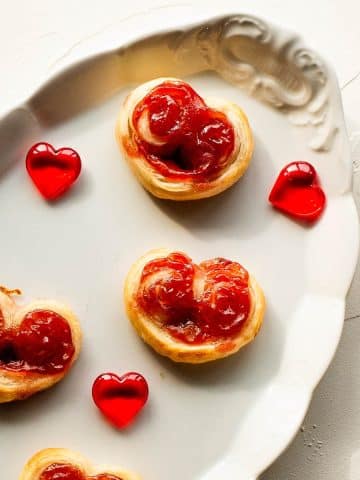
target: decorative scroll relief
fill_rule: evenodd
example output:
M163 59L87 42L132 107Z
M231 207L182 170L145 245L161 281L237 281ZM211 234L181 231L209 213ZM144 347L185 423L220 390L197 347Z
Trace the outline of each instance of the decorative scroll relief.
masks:
M349 139L350 143L352 159L353 163L353 168L354 174L355 174L359 175L360 169L360 131L356 131L351 134Z
M224 79L245 90L251 95L288 115L290 121L296 125L311 128L315 133L308 146L316 151L327 151L331 149L338 129L334 123L334 114L330 99L330 89L327 68L315 53L303 47L298 37L273 27L259 19L246 15L237 15L220 19L186 33L182 37L176 52L181 55L182 46L188 51L190 47L197 50L210 69L217 71Z
M334 106L331 101L330 94L329 76L323 63L316 54L301 47L296 53L294 59L295 63L308 78L313 86L313 95L310 101L299 111L290 113L290 119L295 125L306 126L312 126L316 133L310 142L310 146L313 150L321 152L331 150L334 141L339 129L335 121L335 117Z

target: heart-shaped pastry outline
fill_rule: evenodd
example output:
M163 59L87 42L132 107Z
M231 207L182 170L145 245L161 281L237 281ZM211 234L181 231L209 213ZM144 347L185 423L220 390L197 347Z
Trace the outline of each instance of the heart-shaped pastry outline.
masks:
M84 457L78 453L68 449L60 448L49 448L40 451L31 457L24 467L20 475L19 480L40 480L40 477L44 470L53 464L67 464L75 466L81 470L83 474L89 477L83 480L91 480L91 477L105 474L117 476L121 480L141 480L140 476L127 470L121 468L106 466L95 466Z
M0 287L0 311L2 315L3 324L6 328L10 328L19 325L27 313L38 310L48 310L57 313L67 321L71 330L72 340L74 348L74 354L65 369L58 373L41 373L34 371L26 371L26 372L0 368L0 403L26 399L36 393L49 388L59 382L67 374L78 357L81 348L82 334L79 322L74 313L66 306L58 302L51 300L39 300L33 301L25 305L17 305L11 296L12 292L3 287ZM15 292L20 293L17 289Z
M232 355L255 338L262 324L265 311L265 298L261 288L253 276L249 274L249 290L251 302L251 311L239 334L228 339L220 339L216 342L210 342L203 344L187 344L175 338L149 318L137 303L137 294L143 269L148 262L156 258L166 257L173 251L166 248L159 248L148 252L133 264L125 280L124 293L124 301L127 315L140 337L158 353L176 362L198 364L216 360Z
M140 374L136 372L128 372L120 376L114 373L108 372L99 375L93 383L92 390L92 396L95 404L104 417L114 426L117 428L123 429L131 425L146 404L149 396L149 389L146 379ZM102 400L106 400L106 395L109 395L114 401L114 397L120 404L121 410L121 402L124 402L124 408L129 408L126 403L138 399L138 404L133 404L131 413L120 411L113 413L112 408L106 408Z
M66 193L72 186L79 176L81 171L81 160L79 154L71 148L67 147L63 147L56 149L50 144L46 142L39 142L30 148L26 156L26 169L33 183L44 198L49 201L54 201ZM55 176L51 183L43 180L41 172L41 167L34 164L44 162L44 168L46 168L46 163L54 163L59 165L58 171L61 171L60 165L66 165L67 168L62 176Z
M268 199L272 206L287 215L303 222L313 223L319 219L323 212L326 205L326 196L320 184L319 178L315 169L310 163L302 161L296 161L288 164L281 170L272 188ZM297 182L298 186L301 182L306 189L317 195L317 199L319 203L313 210L303 213L290 208L278 197L287 189L291 189L292 182Z
M131 169L145 189L158 198L181 201L194 200L210 197L218 194L229 188L243 176L250 163L254 147L254 141L251 129L247 117L240 107L233 103L221 98L203 98L207 106L224 114L232 125L235 133L235 144L227 166L214 180L200 182L169 179L154 169L139 151L134 140L135 129L132 123L132 115L138 103L154 88L165 82L186 83L176 78L170 77L161 77L140 85L127 96L119 114L115 129L115 134L121 151Z

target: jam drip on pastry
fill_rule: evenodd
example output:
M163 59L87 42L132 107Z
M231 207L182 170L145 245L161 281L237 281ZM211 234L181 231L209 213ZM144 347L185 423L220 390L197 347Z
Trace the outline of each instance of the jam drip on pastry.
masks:
M29 371L47 374L54 374L62 372L71 361L75 351L72 339L71 329L67 321L61 316L53 311L43 310L35 310L26 314L21 322L18 326L11 328L5 328L0 316L0 368L15 371Z
M235 144L234 128L223 113L207 107L202 98L187 84L183 82L170 82L165 82L151 90L136 106L133 113L132 122L135 130L134 139L138 149L152 167L165 177L176 180L189 180L206 181L217 177L227 165Z
M249 315L251 307L248 272L238 263L221 258L212 259L196 265L184 253L172 253L165 258L157 258L147 263L143 269L137 294L137 301L142 310L151 317L153 321L157 322L174 337L189 344L197 344L232 337L239 333Z
M88 476L84 475L82 471L73 465L67 464L54 463L50 465L42 472L39 480L122 480L120 477L110 474L105 473L94 476Z

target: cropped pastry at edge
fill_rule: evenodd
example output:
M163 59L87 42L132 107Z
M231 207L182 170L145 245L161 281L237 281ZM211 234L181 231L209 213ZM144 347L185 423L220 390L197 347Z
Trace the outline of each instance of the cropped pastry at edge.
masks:
M42 300L34 301L24 306L17 305L13 300L12 295L19 292L0 287L0 403L24 399L42 390L49 388L61 380L66 375L77 358L80 350L82 336L80 326L75 316L69 308L59 303L49 300Z
M193 200L213 196L232 186L245 172L251 160L253 149L253 138L247 117L241 109L233 103L216 97L203 99L184 81L174 78L159 78L140 85L131 92L125 100L120 112L116 126L116 136L120 147L128 163L139 180L148 191L159 198L175 200Z
M150 251L134 263L129 272L125 282L124 295L126 310L131 322L142 339L158 352L176 362L193 363L202 363L222 358L233 354L254 339L262 324L265 308L265 300L262 290L254 278L239 263L221 258L217 258L196 264L184 253L162 248Z
M59 479L70 480L140 480L139 476L123 469L111 467L95 467L86 459L78 453L67 449L53 448L49 448L40 451L33 456L24 467L19 480L61 480Z

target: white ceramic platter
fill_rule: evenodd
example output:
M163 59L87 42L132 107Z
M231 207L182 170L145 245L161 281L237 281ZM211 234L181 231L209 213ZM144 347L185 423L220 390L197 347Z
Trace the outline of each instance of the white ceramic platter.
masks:
M50 297L68 302L80 316L85 336L83 350L76 366L60 385L27 401L0 407L0 464L3 479L16 479L26 459L40 448L62 446L77 450L98 463L121 464L142 474L145 480L182 480L255 479L287 445L301 423L313 390L332 358L340 337L344 314L344 301L357 258L358 222L351 191L351 165L337 82L330 68L294 36L252 17L240 14L212 21L187 9L166 16L167 32L156 34L166 19L161 11L125 23L112 35L96 39L92 49L100 55L86 59L79 51L60 68L37 93L2 118L0 125L1 175L0 186L2 260L0 284L22 288L27 297ZM121 102L132 84L161 75L186 77L201 94L223 96L241 105L249 116L255 135L256 151L249 171L236 186L218 197L194 203L181 204L155 200L141 188L120 156L114 137L114 124ZM126 319L122 299L123 280L132 262L144 252L159 245L187 251L196 261L215 256L225 256L243 263L263 286L268 304L264 326L255 342L227 360L203 366L180 366L161 358L140 341ZM328 198L326 213L313 228L305 228L271 209L266 198L281 167L299 158L315 164ZM125 372L131 370L140 371L150 383L150 402L132 428L122 433L112 428L100 416L91 401L90 390L94 378L103 371ZM24 168L24 154L33 142L47 140L56 147L71 146L81 154L84 171L72 192L54 205L47 204L34 189ZM144 40L139 41L139 21ZM194 27L194 15L199 23Z

